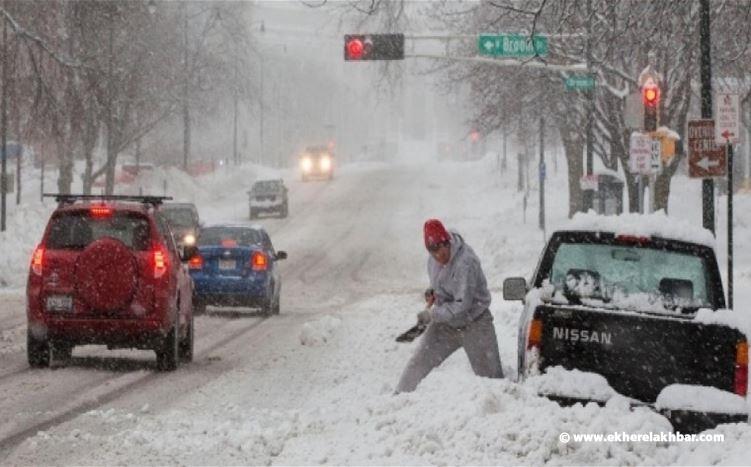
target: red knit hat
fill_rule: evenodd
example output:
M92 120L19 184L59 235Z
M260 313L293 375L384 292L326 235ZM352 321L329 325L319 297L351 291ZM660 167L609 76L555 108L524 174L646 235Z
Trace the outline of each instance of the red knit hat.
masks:
M439 219L428 219L424 225L424 239L426 248L431 246L450 241L450 235Z

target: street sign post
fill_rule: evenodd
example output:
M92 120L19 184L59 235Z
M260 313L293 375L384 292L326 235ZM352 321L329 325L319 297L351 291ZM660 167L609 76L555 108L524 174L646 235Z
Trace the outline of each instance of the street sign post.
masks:
M716 101L716 114L717 122L715 130L715 141L721 145L722 150L726 157L728 190L727 195L727 223L728 273L727 279L728 287L728 308L733 309L733 190L733 144L739 143L740 129L740 100L738 94L718 93Z
M701 119L688 121L688 144L689 166L689 176L693 178L700 178L723 177L726 173L726 154L724 148L715 144L715 135L714 120L708 119Z
M740 100L738 94L720 93L715 100L716 104L716 109L715 116L716 120L715 131L715 140L719 143L723 144L727 142L734 144L739 143L740 133Z
M578 90L589 90L593 89L595 85L595 81L594 76L590 75L577 75L573 76L570 76L565 79L565 87L567 91Z
M516 34L503 34L499 35L480 35L478 39L478 47L480 55L507 57L528 57L535 56L546 57L548 54L548 38L541 36L533 36L530 41L530 37Z
M644 176L651 175L652 140L649 135L635 131L630 135L629 150L629 170L633 173L637 175L638 183L638 198L639 212L643 214L644 210L643 188Z

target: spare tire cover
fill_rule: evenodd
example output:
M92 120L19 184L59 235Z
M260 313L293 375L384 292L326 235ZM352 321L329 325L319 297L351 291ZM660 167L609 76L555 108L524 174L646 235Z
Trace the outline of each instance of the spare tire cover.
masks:
M133 297L138 280L136 260L129 248L121 241L111 237L103 237L91 243L78 257L75 267L75 288L78 296L96 311L113 311L129 305Z

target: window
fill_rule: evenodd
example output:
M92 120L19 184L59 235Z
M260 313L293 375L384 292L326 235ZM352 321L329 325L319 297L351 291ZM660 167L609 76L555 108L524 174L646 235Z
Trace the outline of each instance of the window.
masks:
M113 212L111 217L93 218L88 211L77 211L57 214L52 218L48 237L46 243L48 249L70 249L79 250L83 249L91 243L101 238L110 237L119 240L132 249L141 251L149 249L150 227L149 220L135 213Z
M257 230L253 229L237 227L210 227L203 230L199 239L199 246L215 245L219 245L228 240L236 242L238 246L248 246L262 244L262 236Z
M651 248L595 244L582 244L564 243L559 246L552 265L551 282L557 289L576 293L583 292L588 296L607 300L640 296L669 298L675 306L692 307L710 306L711 299L708 295L708 276L704 258L684 253Z
M194 214L191 208L188 207L184 208L163 208L160 212L168 221L170 225L177 227L193 227L196 223Z

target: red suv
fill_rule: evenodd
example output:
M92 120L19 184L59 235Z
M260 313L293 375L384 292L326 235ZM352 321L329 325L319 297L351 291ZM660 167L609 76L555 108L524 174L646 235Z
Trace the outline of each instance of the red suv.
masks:
M193 356L192 280L181 262L193 254L189 247L179 255L166 219L158 211L165 197L72 195L53 195L60 204L52 215L39 245L33 253L27 286L27 353L30 367L46 367L52 358L69 358L74 345L99 344L114 348L152 349L156 352L158 369L168 371L176 369L180 360L191 361Z

